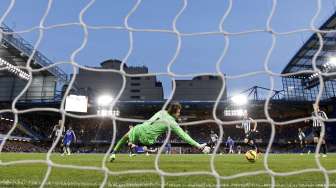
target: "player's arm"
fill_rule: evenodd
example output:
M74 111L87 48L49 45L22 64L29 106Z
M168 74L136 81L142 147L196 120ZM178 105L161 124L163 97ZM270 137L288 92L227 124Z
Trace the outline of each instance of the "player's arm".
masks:
M327 120L328 118L325 112L323 111L322 110L323 118Z
M174 121L173 120L169 121L169 122L171 129L172 133L173 132L184 141L189 144L200 149L202 149L200 144L193 139Z
M311 120L312 119L308 119L304 120L305 123L309 123ZM311 117L315 116L314 115L314 110L311 114Z
M55 127L54 127L50 135L49 136L50 139L54 134L55 130Z
M77 139L75 134L73 130L72 131L72 132L75 144L77 141Z
M253 120L255 119L250 118L251 123L252 122L254 126L253 131L256 132L257 130L257 121Z

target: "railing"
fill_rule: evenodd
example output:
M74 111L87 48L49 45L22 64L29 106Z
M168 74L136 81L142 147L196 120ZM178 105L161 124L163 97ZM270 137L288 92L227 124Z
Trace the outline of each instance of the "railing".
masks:
M43 136L30 128L29 125L27 125L24 121L23 123L22 121L18 123L18 128L20 129L27 134L32 137L36 140L39 140L43 138Z
M266 100L269 96L270 92L272 94L270 98L272 99L270 100L283 100L285 99L284 94L284 90L276 90L262 87L258 86L254 86L240 93L241 94L243 94L247 96L249 100L259 101Z
M34 48L34 47L20 36L17 34L15 34L13 30L6 25L2 23L1 29L5 32L9 32L3 35L3 40L5 41L16 48L20 51L25 55L29 57L33 52ZM34 61L41 66L44 67L51 65L53 62L42 54L42 53L36 50L33 57ZM50 72L58 78L61 82L66 83L67 81L67 75L63 70L56 66L47 69Z

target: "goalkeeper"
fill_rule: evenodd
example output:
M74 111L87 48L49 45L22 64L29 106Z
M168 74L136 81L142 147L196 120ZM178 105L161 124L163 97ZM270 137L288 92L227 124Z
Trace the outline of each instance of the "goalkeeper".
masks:
M173 103L169 105L168 110L162 110L158 112L148 120L143 123L136 126L123 136L118 142L114 148L110 157L111 162L115 160L116 156L115 154L119 151L121 147L127 143L130 148L134 148L139 145L148 146L154 144L159 136L167 131L170 127L171 131L177 135L183 140L189 144L199 149L204 153L210 153L210 148L204 144L199 144L194 140L186 133L183 130L177 123L176 120L180 117L181 105L178 103Z

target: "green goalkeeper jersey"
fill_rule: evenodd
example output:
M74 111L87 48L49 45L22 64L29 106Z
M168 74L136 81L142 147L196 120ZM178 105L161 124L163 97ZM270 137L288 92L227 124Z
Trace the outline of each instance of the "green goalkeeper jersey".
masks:
M158 112L148 120L143 123L136 126L130 131L129 136L130 141L135 144L151 145L155 143L158 137L167 131L168 131L169 127L170 127L172 133L174 133L180 137L183 140L193 146L198 147L199 147L199 143L198 143L194 140L186 133L183 130L177 123L174 117L170 115L167 111L163 110Z

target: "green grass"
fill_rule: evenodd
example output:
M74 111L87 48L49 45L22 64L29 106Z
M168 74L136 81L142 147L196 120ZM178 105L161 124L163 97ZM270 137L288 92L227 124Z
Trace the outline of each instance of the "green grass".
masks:
M161 183L160 175L155 172L155 155L148 156L140 155L131 158L126 155L117 155L116 161L112 163L106 163L107 167L113 174L108 176L107 187L160 187ZM209 175L195 175L171 176L174 172L184 173L200 171L205 172L211 172L210 159L211 155L161 155L159 162L159 168L164 172L168 173L164 178L166 187L214 187L216 184L216 177ZM44 163L35 163L33 164L13 164L0 166L0 187L38 187L42 181L47 171L47 165ZM61 167L53 167L47 183L45 187L99 187L104 178L104 172L97 170L89 170L69 169ZM245 159L243 155L216 155L214 161L215 169L222 177L232 177L237 174L258 171L266 171L263 162L263 157L254 163L250 163ZM280 173L308 169L308 168L317 169L317 166L315 162L314 155L282 154L270 154L268 162L268 167L275 172ZM307 172L302 174L282 177L283 176L275 176L275 182L278 187L321 187L324 182L324 175L320 172ZM54 163L60 165L72 165L81 166L102 167L103 154L86 154L66 156L62 157L58 154L53 154L51 158ZM222 179L220 182L223 187L270 187L271 183L271 177L265 173L260 173L262 174L239 177L232 179ZM46 154L1 153L0 158L3 163L24 160L45 160ZM327 158L320 158L323 167L329 170L336 170L336 155L330 153ZM141 173L115 174L119 172L125 172L129 170L150 170L149 172ZM329 178L331 187L336 187L336 174L330 173Z

